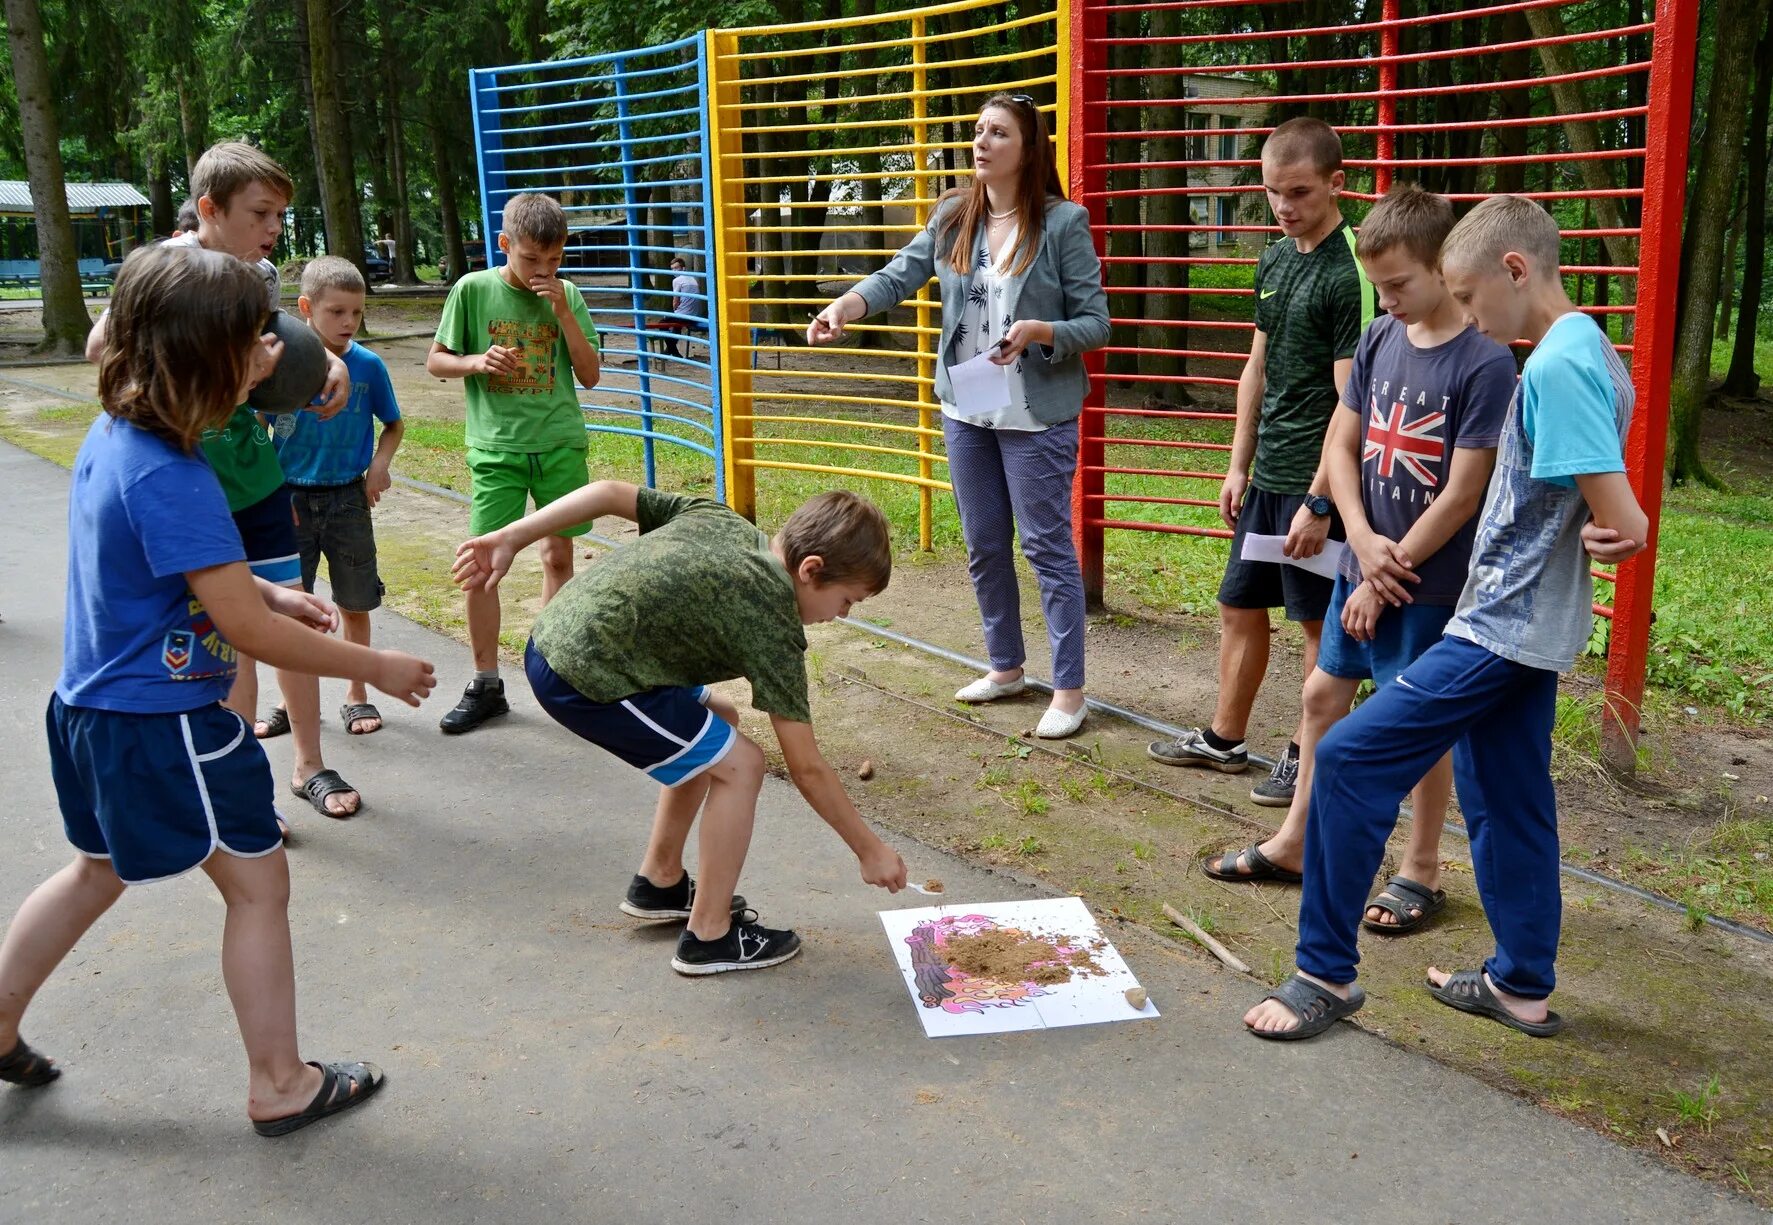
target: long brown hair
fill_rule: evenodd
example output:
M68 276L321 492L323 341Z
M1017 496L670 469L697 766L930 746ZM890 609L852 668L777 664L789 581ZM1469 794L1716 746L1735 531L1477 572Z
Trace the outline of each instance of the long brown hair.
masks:
M264 282L258 271L233 256L198 248L162 244L131 253L118 274L106 322L105 349L100 360L99 397L108 415L130 422L189 453L205 430L222 426L233 412L256 344L268 317Z
M1054 149L1045 117L1027 94L996 93L986 100L979 113L995 107L1013 115L1021 132L1023 157L1016 194L1017 240L1008 269L1010 276L1024 273L1038 253L1048 198L1066 198L1057 170ZM952 269L964 273L972 267L973 257L970 238L985 219L990 207L984 182L975 177L971 185L953 188L943 194L938 204L959 196L962 203L948 211L937 234L938 240L954 236L949 258Z

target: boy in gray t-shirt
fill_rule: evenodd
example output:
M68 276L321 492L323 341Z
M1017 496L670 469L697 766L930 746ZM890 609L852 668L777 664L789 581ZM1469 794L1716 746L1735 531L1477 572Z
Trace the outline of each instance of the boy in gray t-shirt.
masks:
M1496 339L1524 336L1535 344L1500 438L1499 458L1479 522L1472 569L1445 638L1329 733L1318 746L1307 835L1296 974L1244 1016L1258 1038L1309 1038L1360 1008L1365 994L1354 982L1361 900L1380 863L1404 793L1451 747L1456 785L1469 832L1476 882L1497 946L1482 968L1450 974L1428 967L1435 999L1534 1036L1552 1036L1563 1022L1545 1003L1553 990L1561 919L1556 798L1549 772L1558 672L1571 666L1590 632L1592 592L1582 532L1589 520L1627 542L1645 542L1649 526L1624 472L1623 443L1633 399L1628 376L1607 338L1568 301L1559 278L1559 234L1551 217L1531 201L1503 195L1483 202L1455 227L1442 252L1447 287L1479 330Z

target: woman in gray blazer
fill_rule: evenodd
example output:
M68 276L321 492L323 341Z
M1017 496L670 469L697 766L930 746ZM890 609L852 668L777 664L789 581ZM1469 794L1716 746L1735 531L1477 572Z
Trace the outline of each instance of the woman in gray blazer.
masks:
M996 94L985 103L975 127L973 183L944 193L926 226L886 267L831 303L808 327L809 345L841 339L846 325L908 299L934 275L941 286L942 326L934 389L941 403L950 476L960 515L992 670L954 695L961 702L987 702L1023 692L1025 655L1013 554L1013 523L1039 582L1052 653L1054 698L1035 730L1046 739L1074 735L1084 721L1084 591L1072 534L1071 495L1078 450L1078 425L1088 381L1080 354L1107 343L1109 322L1098 259L1084 209L1064 199L1045 118L1026 94ZM971 362L968 373L957 388L949 369Z

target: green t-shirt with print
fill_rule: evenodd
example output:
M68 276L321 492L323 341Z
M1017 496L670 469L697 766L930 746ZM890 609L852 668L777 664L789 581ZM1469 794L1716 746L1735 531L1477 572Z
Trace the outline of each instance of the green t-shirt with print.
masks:
M224 492L230 512L239 512L276 493L284 485L284 476L273 445L270 432L250 406L241 405L221 428L205 431L201 439L201 446Z
M1262 252L1255 275L1256 325L1266 336L1264 383L1252 485L1274 494L1306 494L1319 463L1325 431L1339 401L1332 371L1335 361L1352 358L1364 329L1373 317L1373 292L1354 254L1355 233L1345 220L1310 251L1301 253L1292 238L1283 238Z
M566 339L548 301L534 292L509 285L500 269L486 269L464 275L450 290L435 337L436 342L456 354L476 356L496 344L519 350L519 369L511 375L475 375L465 378L466 446L486 451L533 452L567 447L585 450L587 441ZM598 344L597 333L577 285L564 281L565 294L576 321L595 348Z
M711 500L642 489L638 496L639 539L609 553L568 582L544 608L531 634L535 645L552 670L594 702L612 703L661 686L694 687L744 676L750 682L755 709L800 723L811 723L805 657L807 645L793 581L763 533L728 507Z

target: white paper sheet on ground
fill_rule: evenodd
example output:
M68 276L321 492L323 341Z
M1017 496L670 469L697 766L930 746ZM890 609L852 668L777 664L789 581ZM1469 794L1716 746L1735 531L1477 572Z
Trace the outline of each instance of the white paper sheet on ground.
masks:
M1107 942L1081 898L1061 898L966 905L946 905L883 911L879 913L896 961L928 1038L1064 1027L1158 1017L1158 1009L1149 1001L1138 1011L1127 1002L1124 992L1139 983L1117 951ZM949 936L975 933L995 927L1014 927L1040 937L1058 937L1074 947L1083 947L1103 972L1049 986L995 982L968 977L944 962L940 948Z
M949 369L950 388L957 415L966 420L984 420L1010 407L1010 396L1008 384L1008 367L995 364L990 359L991 349Z
M1341 557L1347 547L1342 541L1327 540L1321 553L1313 557L1304 559L1288 558L1283 551L1286 537L1277 535L1246 534L1243 541L1242 560L1256 562L1272 562L1292 565L1333 580L1337 577Z

